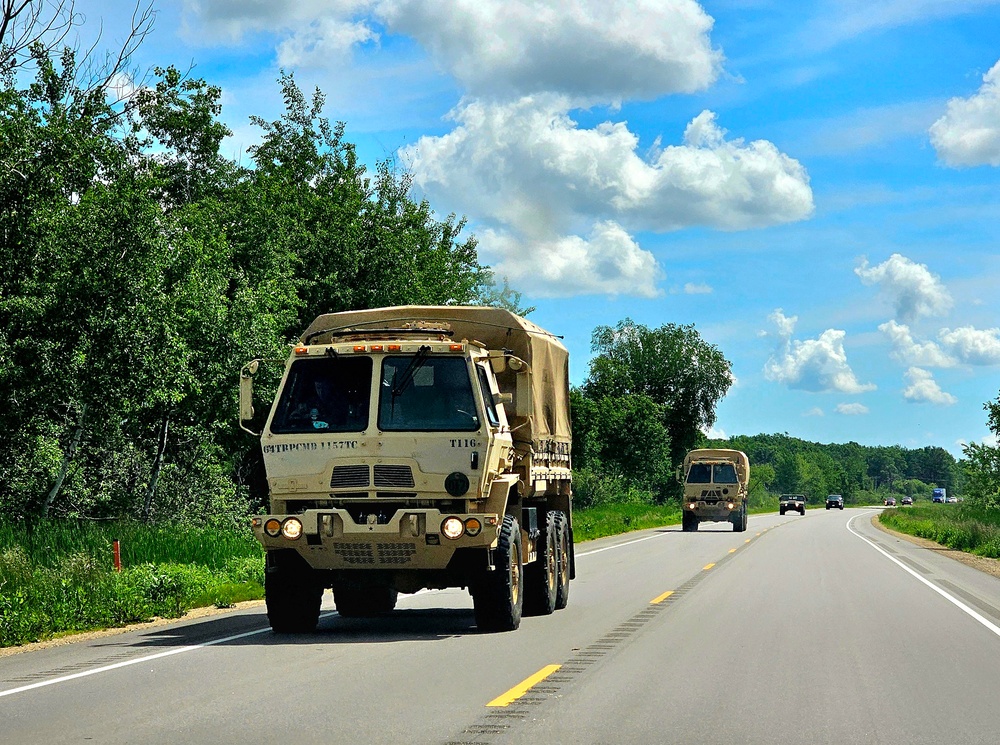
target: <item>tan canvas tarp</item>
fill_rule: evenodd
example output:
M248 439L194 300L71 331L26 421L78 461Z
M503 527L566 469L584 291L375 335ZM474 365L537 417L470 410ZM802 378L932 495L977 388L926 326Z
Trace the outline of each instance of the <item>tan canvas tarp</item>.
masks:
M550 440L569 444L572 438L569 410L569 385L568 352L559 339L530 321L507 310L498 308L466 306L399 306L387 308L342 312L319 316L301 336L303 342L313 333L332 330L398 328L407 323L422 321L445 321L454 332L453 340L477 340L490 349L507 349L530 365L532 372L532 397L534 411L531 424L531 439L535 442ZM311 343L328 342L331 338L320 333Z

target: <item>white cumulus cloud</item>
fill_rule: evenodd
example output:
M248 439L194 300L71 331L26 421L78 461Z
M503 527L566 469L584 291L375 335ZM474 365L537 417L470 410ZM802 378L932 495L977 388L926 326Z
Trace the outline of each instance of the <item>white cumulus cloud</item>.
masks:
M461 105L451 114L458 124L452 132L439 137L426 136L400 151L416 182L434 200L442 200L463 213L499 220L524 230L556 227L563 229L578 217L614 219L630 230L668 231L699 225L731 230L759 227L803 219L812 213L813 202L806 172L798 162L780 153L770 142L727 141L712 112L703 112L688 127L683 144L665 148L649 160L637 154L638 139L623 122L606 122L593 129L582 129L568 116L568 101L560 96L525 97L509 104L474 101Z
M452 0L448 2L428 2L424 0L385 0L376 4L377 12L392 31L410 36L427 49L436 63L455 77L472 96L514 98L533 93L560 92L580 103L656 98L660 95L701 90L712 84L720 74L723 55L711 46L709 35L714 21L695 0L577 0L570 2L535 0Z
M904 398L913 403L930 403L942 405L951 405L957 402L957 398L951 394L943 391L935 380L932 373L917 367L910 367L904 375L909 384L903 391Z
M869 413L869 408L860 403L842 403L837 405L836 410L839 414L852 416L855 415L863 415Z
M565 296L581 294L616 294L652 297L659 294L655 283L662 278L662 271L652 254L641 249L621 227L610 221L596 224L586 239L576 236L550 236L546 238L530 238L487 229L480 237L479 247L499 275L508 277L512 283L535 296Z
M891 320L878 327L889 339L892 344L891 356L898 361L907 365L930 367L952 367L958 364L958 360L950 355L934 342L919 342L915 341L908 326Z
M898 253L894 253L889 259L872 268L866 258L854 270L856 275L867 285L879 284L883 292L891 298L898 320L911 321L923 316L938 316L947 313L953 305L953 300L949 292L937 276L931 273L926 265L916 263Z
M942 329L939 335L942 344L956 357L964 363L975 365L995 365L1000 364L1000 329L996 328L986 329L977 329L970 326L953 329Z
M951 167L968 167L984 165L1000 166L1000 61L983 76L983 83L978 92L968 98L953 98L948 103L946 113L930 127L931 141L942 161Z
M851 394L873 390L877 387L871 383L860 383L849 365L843 343L846 334L843 330L827 329L818 338L801 341L785 337L782 347L769 358L764 368L765 377L769 380L785 384L790 388L816 392L836 391ZM792 324L778 311L771 316L778 324L781 331L790 331Z

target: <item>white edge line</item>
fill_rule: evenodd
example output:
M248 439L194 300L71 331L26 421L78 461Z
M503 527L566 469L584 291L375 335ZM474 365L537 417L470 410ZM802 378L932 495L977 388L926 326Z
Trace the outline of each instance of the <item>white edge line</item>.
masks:
M933 590L984 626L996 635L1000 637L1000 628L982 615L922 576L888 553L873 542L856 531L851 525L854 520L863 515L871 514L871 512L866 512L861 515L857 515L848 520L846 526L848 530L867 543L873 548L922 583Z
M655 538L658 538L668 534L666 533L658 533L652 535L626 542L592 550L577 554L578 558L606 551L624 547Z
M264 628L229 636L195 645L186 646L113 664L39 682L11 689L0 691L0 698L7 696L85 677L163 658L220 644L269 632L271 628ZM332 615L331 612L322 614L320 618Z

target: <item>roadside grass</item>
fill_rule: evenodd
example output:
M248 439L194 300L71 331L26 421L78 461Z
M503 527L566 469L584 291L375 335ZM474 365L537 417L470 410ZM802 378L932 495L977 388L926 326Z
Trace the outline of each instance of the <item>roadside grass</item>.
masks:
M160 617L179 617L191 608L207 606L230 607L236 602L263 597L264 554L250 533L196 527L129 523L102 524L49 521L32 526L0 524L0 647L19 645L68 633L121 626ZM112 541L120 540L122 570L114 571Z
M932 540L947 547L989 558L1000 558L1000 510L991 510L969 505L933 504L901 508L889 508L884 510L879 517L881 524L900 532Z
M606 504L573 512L573 525L574 541L578 542L645 529L681 523L681 510L677 504L657 505L628 503L630 504Z

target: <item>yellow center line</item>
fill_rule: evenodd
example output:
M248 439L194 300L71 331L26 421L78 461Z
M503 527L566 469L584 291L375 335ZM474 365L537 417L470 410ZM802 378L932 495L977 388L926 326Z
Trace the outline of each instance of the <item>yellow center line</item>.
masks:
M649 602L652 604L658 604L664 601L675 592L671 590L664 593L660 595L651 601Z
M715 565L715 563L710 563L703 568L703 571L706 571L712 569Z
M488 703L487 707L505 707L518 699L524 695L534 686L555 672L560 669L561 665L553 664L545 667L506 692Z
M751 539L747 539L746 538L745 543L747 543L751 542Z
M730 554L735 553L737 550L737 548L733 548L729 550L729 552Z

